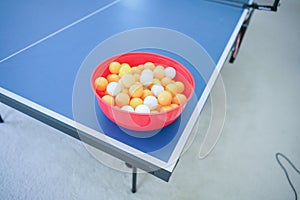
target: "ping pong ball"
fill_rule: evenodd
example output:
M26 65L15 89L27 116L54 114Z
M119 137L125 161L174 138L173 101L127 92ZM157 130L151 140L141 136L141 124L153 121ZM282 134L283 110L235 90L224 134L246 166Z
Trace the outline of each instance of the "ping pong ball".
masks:
M151 84L148 85L148 88L151 89L153 85L161 85L161 84L160 80L159 80L155 78L154 78Z
M120 83L118 82L112 82L107 85L107 89L106 90L109 95L114 96L116 96L119 92L120 94L120 92L122 88Z
M140 98L133 98L129 101L131 102L129 103L131 107L135 109L137 106L143 104L143 100Z
M162 106L160 110L160 112L164 112L172 109L172 107L170 106Z
M170 106L173 108L175 108L179 106L178 104L171 104Z
M136 82L139 82L140 80L140 74L133 74L134 77Z
M172 95L173 96L177 94L177 86L173 83L168 84L166 87L165 87L167 92L168 90Z
M141 97L143 94L143 85L140 83L136 83L134 84L129 88L129 92L130 96L134 98L135 97Z
M160 80L160 79L164 78L165 74L164 69L160 68L155 68L153 72L154 79L155 78L156 78Z
M115 102L117 106L121 107L129 104L130 100L130 98L128 94L124 93L119 93L115 98Z
M141 74L142 75L146 75L146 74L150 76L153 76L153 71L149 69L144 69Z
M131 69L130 65L126 63L122 63L119 71L119 76L121 76L121 77L130 72L131 72L132 69Z
M132 108L130 105L124 105L126 106L122 106L121 109L122 110L129 112L134 112L133 106Z
M115 61L113 62L111 62L109 66L109 71L113 74L118 74L121 67L121 64L119 62Z
M125 74L122 78L122 82L124 86L128 88L135 83L135 77L131 74Z
M123 93L129 94L129 89L124 87L123 87L121 91Z
M154 78L152 82L153 82L153 85L157 84L161 85L161 81L159 79L155 78Z
M159 111L155 110L151 110L150 113L159 113Z
M151 73L146 73L142 72L141 77L140 75L140 79L139 77L141 83L146 86L151 84L153 81L153 74L151 70Z
M164 66L160 65L158 65L154 68L156 69L160 69L164 70L165 69Z
M167 106L171 104L172 100L172 96L170 92L166 91L164 91L160 93L157 98L158 98L158 103L163 106Z
M150 113L150 110L148 106L141 104L142 105L138 105L135 109L135 112L138 113L146 114Z
M176 81L175 84L177 87L177 91L178 93L182 93L183 92L185 88L183 83L179 81Z
M149 89L145 89L143 92L142 99L144 99L148 96L153 96L153 94Z
M156 97L152 96L147 96L144 100L144 105L148 106L150 109L151 110L156 108L158 104L158 101Z
M179 105L184 103L187 99L185 95L181 94L177 94L173 97L172 102L172 103L177 104Z
M171 83L172 83L172 79L169 77L163 77L165 78L161 79L161 82L162 86L166 86Z
M168 67L163 71L165 72L165 76L168 77L172 79L176 76L176 70L172 67Z
M133 66L135 67L131 67L131 69L130 73L133 74L137 74L138 72L139 71L137 66Z
M145 69L144 65L138 65L136 71L137 69L137 73L140 74L141 74L144 69Z
M147 69L154 70L155 68L155 67L154 63L150 62L146 62L144 65L144 68Z
M110 105L112 105L113 107L114 103L114 98L112 96L108 95L104 95L102 98L102 100L109 104Z
M120 78L117 74L109 74L107 77L107 79L109 83L112 82L117 82L121 79Z
M95 80L95 84L94 82L96 90L101 91L105 91L108 84L107 78L106 80L104 77L99 77Z
M153 85L151 88L151 92L156 96L158 96L158 94L164 91L164 87L160 85L156 84L157 85Z

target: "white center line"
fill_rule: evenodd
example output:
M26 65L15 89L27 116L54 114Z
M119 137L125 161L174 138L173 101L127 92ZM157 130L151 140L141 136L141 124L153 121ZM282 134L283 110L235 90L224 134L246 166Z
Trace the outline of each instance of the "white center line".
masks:
M52 37L77 24L91 17L108 8L112 6L122 0L118 0L111 2L112 3L105 5L107 6L102 7L97 10L93 12L88 15L84 16L83 18L79 19L72 23L56 31L37 41L10 55L6 57L1 60L0 59L0 63L4 62L4 61L9 59L26 50Z

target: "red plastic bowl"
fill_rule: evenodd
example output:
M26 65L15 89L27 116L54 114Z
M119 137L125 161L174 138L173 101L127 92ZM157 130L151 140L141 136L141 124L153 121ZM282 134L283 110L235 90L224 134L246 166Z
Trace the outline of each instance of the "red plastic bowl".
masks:
M179 117L183 110L193 94L195 85L193 77L189 71L180 63L170 58L157 54L142 52L132 52L114 56L104 61L97 66L92 74L91 79L91 84L93 91L97 98L99 106L105 115L111 120L118 125L131 130L140 131L149 131L159 129L170 124ZM116 107L110 105L103 101L101 97L104 95L97 91L94 86L95 79L101 76L106 77L109 73L109 64L114 61L118 61L120 63L127 63L131 66L136 66L148 62L152 62L156 65L160 64L166 67L170 66L176 69L176 75L175 80L183 82L185 86L185 91L182 93L187 97L187 101L177 107L167 111L158 113L143 114L131 112L124 111Z

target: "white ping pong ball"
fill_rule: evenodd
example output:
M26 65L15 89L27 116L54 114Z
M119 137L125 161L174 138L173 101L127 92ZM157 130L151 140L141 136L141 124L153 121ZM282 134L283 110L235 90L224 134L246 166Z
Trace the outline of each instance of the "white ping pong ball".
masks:
M144 85L146 86L151 84L153 81L153 74L152 70L148 69L146 69L142 71L140 78L140 82Z
M147 114L151 112L150 111L149 107L143 104L139 105L138 105L135 110L136 114L137 113Z
M149 69L144 69L141 74L141 75L146 74L150 75L148 76L153 76L153 71Z
M172 79L176 76L176 70L172 67L168 67L163 71L165 72L165 76L168 77Z
M145 73L147 74L142 74L139 79L140 79L140 81L143 85L147 85L146 86L151 84L153 81L153 75L149 74Z
M122 87L120 83L116 82L112 82L108 84L106 90L109 95L114 96L115 96L121 92Z
M124 106L120 109L128 112L134 112L133 106L132 108L130 105L126 105Z
M150 109L151 110L156 108L158 104L158 101L156 97L152 96L147 96L144 100L144 105L147 105Z
M156 84L151 87L151 92L156 96L158 96L158 94L164 91L164 87L158 84Z

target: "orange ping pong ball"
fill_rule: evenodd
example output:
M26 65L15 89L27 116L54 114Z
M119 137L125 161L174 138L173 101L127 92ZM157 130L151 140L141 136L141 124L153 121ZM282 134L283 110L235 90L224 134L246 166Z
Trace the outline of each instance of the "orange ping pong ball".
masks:
M163 106L167 106L171 104L172 100L172 96L170 92L166 91L164 91L160 93L159 94L157 98L158 98L158 103Z
M130 72L131 72L132 69L131 69L130 65L126 63L122 63L119 71L119 76L121 76L121 77Z
M121 107L129 104L130 100L130 98L128 94L124 93L119 93L115 98L115 102L117 106Z
M112 105L113 107L114 103L114 98L112 96L108 95L104 95L102 98L102 100L109 104L110 105Z
M106 80L104 77L99 77L95 80L95 84L94 82L96 90L101 91L105 91L108 84L107 78Z
M143 92L142 99L144 99L148 96L154 95L153 94L149 89L145 89Z
M131 72L134 74L138 73L138 67L137 66L133 66L132 68L131 66Z
M170 106L173 108L175 108L179 106L178 104L171 104Z
M153 80L153 85L157 84L161 85L161 81L159 79L155 78Z
M165 67L161 65L158 65L154 68L156 69L160 69L164 70L165 68Z
M161 79L161 83L164 87L171 83L172 83L172 79L169 77L165 77Z
M151 110L150 113L160 113L156 110Z
M140 83L136 83L132 85L129 89L129 93L131 97L141 97L143 94L143 85Z
M109 74L107 77L107 79L109 83L112 82L117 82L121 79L120 78L117 74Z
M139 105L143 104L143 100L140 98L132 98L130 101L130 106L134 109Z
M109 66L109 71L113 74L118 74L121 67L121 64L119 62L115 61L113 62L111 62Z
M183 83L179 81L176 81L175 84L177 87L177 91L178 93L182 93L183 92L185 88Z
M135 73L140 74L141 74L144 69L145 69L144 66L145 65L138 65L135 71Z
M168 90L172 95L173 96L177 94L177 85L173 84L175 83L171 83L169 84L165 87L167 92Z
M140 80L140 74L136 74L138 73L132 75L134 76L136 82L139 82Z
M124 87L123 87L121 91L123 93L129 94L129 89Z
M145 69L147 69L154 70L155 68L155 67L154 63L150 62L146 62L144 65Z
M169 104L168 106L163 106L160 108L160 112L164 112L172 109L173 107L172 108Z
M185 103L187 99L185 95L181 94L177 94L173 97L172 102L172 103L177 104L179 105L184 103L184 101Z
M165 75L164 70L165 69L160 68L156 68L153 70L153 74L154 78L156 78L160 80L160 79L164 78Z

